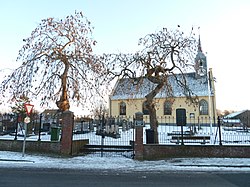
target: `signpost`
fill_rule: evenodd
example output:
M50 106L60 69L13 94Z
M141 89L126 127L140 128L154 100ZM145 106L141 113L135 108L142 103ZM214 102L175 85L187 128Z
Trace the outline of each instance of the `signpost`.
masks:
M25 117L24 122L24 132L25 130L24 134L23 147L22 153L22 157L24 157L25 151L26 138L27 130L27 124L30 123L30 117L29 117L31 113L34 106L34 105L27 103L24 104L24 105L27 115L27 117Z

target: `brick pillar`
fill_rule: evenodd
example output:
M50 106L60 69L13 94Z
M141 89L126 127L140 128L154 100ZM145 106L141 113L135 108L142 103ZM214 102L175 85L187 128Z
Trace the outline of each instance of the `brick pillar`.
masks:
M72 147L73 133L74 117L74 113L70 111L66 111L62 113L62 128L61 145L61 154L68 155L70 155L72 152Z
M135 149L134 147L135 151L135 159L138 160L143 160L143 153L144 149L143 142L143 126L136 126L135 129Z

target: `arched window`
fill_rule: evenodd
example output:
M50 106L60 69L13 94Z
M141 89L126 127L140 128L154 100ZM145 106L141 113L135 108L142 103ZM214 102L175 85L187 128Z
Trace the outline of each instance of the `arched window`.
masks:
M149 115L149 111L146 105L146 101L144 102L143 103L142 110L144 115Z
M120 102L120 115L126 115L126 103L122 102Z
M125 102L121 102L120 105L120 115L126 115L126 103Z
M199 103L199 109L200 115L208 115L208 102L206 100L202 99Z
M172 103L170 101L166 101L164 104L164 115L172 115Z

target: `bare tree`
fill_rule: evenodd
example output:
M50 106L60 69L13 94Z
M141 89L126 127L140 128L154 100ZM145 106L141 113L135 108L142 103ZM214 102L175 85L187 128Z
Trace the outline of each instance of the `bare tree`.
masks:
M222 112L222 116L226 116L230 114L236 112L233 110L225 110Z
M190 68L194 68L194 55L196 54L197 48L195 36L193 29L187 36L181 31L179 25L176 30L169 30L165 28L158 32L151 34L149 34L139 40L139 44L143 47L138 53L134 54L107 55L105 58L109 62L109 74L113 80L114 77L129 77L134 84L141 86L143 79L146 79L155 85L145 97L146 101L146 107L149 112L151 129L154 129L155 137L155 143L158 143L158 134L157 130L158 124L156 113L156 108L154 99L157 94L165 87L170 98L172 95L172 84L169 80L169 76L174 77L175 82L180 88L181 86L183 92L191 103L197 103L197 98L188 87L185 76L185 72L189 72Z
M99 103L95 105L95 107L92 111L94 117L98 117L100 120L102 117L106 117L108 114L108 109L106 105L104 104L106 103L100 102Z
M90 21L84 16L82 12L75 12L75 14L68 16L64 19L59 19L51 18L43 19L36 29L32 32L30 37L23 40L25 43L19 52L17 60L22 62L22 65L13 72L6 80L2 82L1 87L2 94L13 98L17 98L21 95L25 95L31 98L35 98L41 101L41 105L47 105L51 102L56 102L58 108L62 111L68 110L70 107L70 102L84 105L96 94L102 95L101 90L101 83L98 78L103 71L102 61L93 54L92 48L97 43L92 37L92 27Z

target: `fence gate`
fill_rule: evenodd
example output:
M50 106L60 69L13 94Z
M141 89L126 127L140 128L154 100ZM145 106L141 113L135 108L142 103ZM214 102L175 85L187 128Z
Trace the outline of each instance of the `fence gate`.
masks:
M100 157L109 156L123 156L131 158L135 157L134 156L134 140L135 134L133 117L132 119L116 118L103 118L86 122L81 121L81 123L75 123L74 139L88 139L90 144L85 145L80 151L85 154L90 154L94 156L102 156Z

